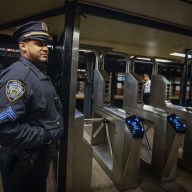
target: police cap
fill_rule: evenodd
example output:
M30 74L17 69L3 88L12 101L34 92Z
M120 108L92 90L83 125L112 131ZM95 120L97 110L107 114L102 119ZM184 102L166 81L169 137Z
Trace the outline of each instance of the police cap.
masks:
M30 22L25 24L17 28L14 32L12 36L17 42L23 41L29 39L40 40L44 41L48 41L49 39L48 27L46 23L43 21L32 21Z

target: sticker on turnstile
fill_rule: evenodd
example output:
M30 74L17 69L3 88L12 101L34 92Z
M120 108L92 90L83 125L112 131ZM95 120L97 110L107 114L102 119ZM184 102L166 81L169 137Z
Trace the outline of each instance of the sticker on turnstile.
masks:
M167 119L169 123L174 129L176 132L177 133L184 133L186 130L186 124L183 123L179 117L175 114L172 114L168 116Z
M125 120L126 124L128 127L134 139L135 138L143 138L144 134L144 129L141 125L139 121L138 116L134 115L133 116L127 117Z

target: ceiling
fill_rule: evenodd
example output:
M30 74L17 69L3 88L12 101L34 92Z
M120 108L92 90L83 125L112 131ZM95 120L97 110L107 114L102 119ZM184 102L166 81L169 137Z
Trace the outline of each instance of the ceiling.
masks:
M172 52L182 52L183 50L192 48L192 37L172 32L165 31L149 27L103 18L91 15L86 15L86 17L81 16L80 33L80 43L90 45L108 47L115 51L125 52L131 55L137 55L171 59L177 60L178 62L182 62L185 60L178 57L175 57L168 55ZM147 0L143 1L139 0L87 0L80 1L116 10L123 12L163 23L169 24L187 29L192 30L192 0ZM0 7L0 27L8 23L31 16L37 15L44 12L60 7L64 6L64 0L36 0L30 1L19 0L11 2L5 1L3 6ZM64 15L62 15L44 19L49 25L51 35L55 35L60 36L64 28ZM14 28L2 30L1 29L0 34L11 34ZM188 3L184 1L189 1Z

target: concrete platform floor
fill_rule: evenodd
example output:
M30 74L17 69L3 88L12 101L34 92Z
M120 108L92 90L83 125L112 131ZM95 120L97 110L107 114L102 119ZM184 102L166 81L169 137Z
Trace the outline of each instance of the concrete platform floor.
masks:
M184 170L180 168L178 168L178 173L175 182L170 182L161 184L159 183L152 177L146 173L144 171L140 170L140 186L133 190L129 190L125 192L192 192L192 174L190 174ZM120 192L101 168L95 159L93 157L92 166L92 173L91 188L91 192ZM47 182L47 192L56 192L56 184L55 177L53 171L53 167L51 166ZM0 192L3 192L1 180L0 183Z
M142 170L140 170L140 186L137 188L133 190L129 190L126 192L192 192L192 174L191 174L180 168L178 168L177 173L177 177L175 181L173 182L160 183L155 179ZM119 192L119 190L114 186L112 182L101 168L94 158L93 159L91 188L91 192Z

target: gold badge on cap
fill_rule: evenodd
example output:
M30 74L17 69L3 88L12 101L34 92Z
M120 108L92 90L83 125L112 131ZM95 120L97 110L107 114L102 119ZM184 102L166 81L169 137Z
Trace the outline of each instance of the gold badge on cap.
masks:
M47 24L43 22L42 25L42 30L47 31L48 33L48 28Z

